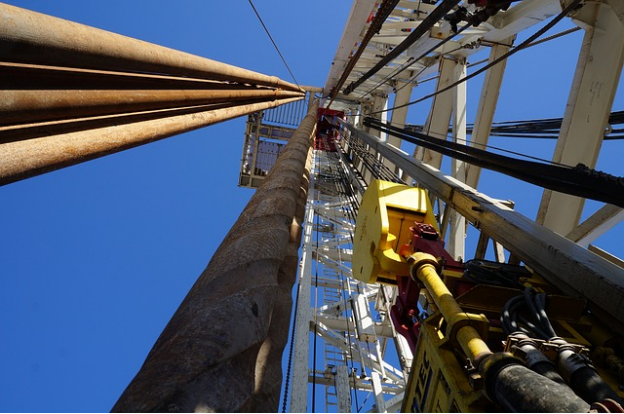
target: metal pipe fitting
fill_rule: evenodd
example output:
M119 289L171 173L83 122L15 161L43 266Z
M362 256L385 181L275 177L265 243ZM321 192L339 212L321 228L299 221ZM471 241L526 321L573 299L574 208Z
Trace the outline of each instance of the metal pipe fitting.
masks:
M553 381L562 385L566 385L565 381L557 371L554 363L539 350L539 345L525 334L521 332L515 332L514 336L523 338L516 345L521 354L521 356L528 368Z
M562 376L574 391L584 400L589 403L611 399L622 405L623 403L621 399L600 376L593 366L588 358L575 352L574 348L562 338L558 337L554 337L549 341L559 345L559 350L556 360L557 367Z
M512 412L588 412L589 404L582 400L568 387L552 381L522 365L514 358L507 354L497 354L486 359L480 366L480 371L485 378L487 394L490 399Z
M466 319L466 314L457 303L437 272L440 266L435 257L427 253L419 252L409 256L408 261L411 266L410 273L412 278L423 283L441 313L449 325L457 324ZM464 325L457 330L455 338L468 358L476 365L484 358L492 354L489 348L475 328L469 325Z

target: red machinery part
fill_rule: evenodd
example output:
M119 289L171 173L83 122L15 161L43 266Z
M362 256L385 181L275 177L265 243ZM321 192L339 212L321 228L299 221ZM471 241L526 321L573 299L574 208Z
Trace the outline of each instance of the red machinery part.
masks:
M340 140L340 136L333 123L333 118L338 117L344 120L345 116L344 112L325 108L319 108L317 112L317 130L314 145L314 149L317 150L336 152L336 141Z

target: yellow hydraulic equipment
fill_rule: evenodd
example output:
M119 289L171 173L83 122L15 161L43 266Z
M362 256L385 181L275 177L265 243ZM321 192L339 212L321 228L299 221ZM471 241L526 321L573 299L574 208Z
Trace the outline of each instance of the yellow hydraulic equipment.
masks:
M353 275L366 283L380 282L398 286L395 304L391 309L391 317L398 332L404 335L412 347L414 358L402 408L404 412L498 412L502 411L561 412L587 412L590 408L617 412L622 409L621 398L608 384L616 383L615 362L598 371L588 358L594 344L603 348L614 343L612 336L586 314L584 299L563 297L557 289L522 267L480 260L463 263L455 262L444 249L435 217L425 190L374 179L363 198L358 215L354 240ZM616 346L601 354L613 357Z
M379 180L374 180L369 186L363 197L358 214L354 239L353 263L358 263L353 268L353 276L366 283L373 283L378 282L392 284L396 284L396 275L409 275L409 265L399 255L400 246L408 243L412 237L409 228L414 222L427 223L437 226L432 207L425 190L396 183Z

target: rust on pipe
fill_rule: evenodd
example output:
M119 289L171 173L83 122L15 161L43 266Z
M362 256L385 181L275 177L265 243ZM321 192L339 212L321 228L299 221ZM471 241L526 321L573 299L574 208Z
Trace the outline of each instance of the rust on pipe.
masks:
M280 366L291 306L289 297L297 266L294 256L300 241L300 229L303 218L303 200L307 191L309 157L315 131L317 103L308 113L260 187L251 199L154 345L142 367L113 408L113 412L206 412L277 411L281 376L275 366ZM273 380L273 389L267 382Z
M290 226L289 242L286 248L286 254L278 273L278 282L272 319L267 335L260 348L255 367L255 389L249 405L251 411L260 412L277 412L283 379L281 361L284 348L287 344L292 306L292 287L295 282L299 264L299 249L303 230L303 226L312 159L312 151L309 150L297 200L295 217Z
M300 92L269 89L249 89L245 90L0 90L0 125L9 125L21 122L34 122L42 120L79 118L80 117L128 112L201 105L222 102L234 102L255 99L270 100L303 96Z
M221 81L175 76L168 76L156 74L125 72L90 69L73 68L44 65L0 62L0 88L5 89L185 89L249 89L249 86Z
M59 120L37 121L29 123L6 126L0 126L0 144L16 141L20 141L65 134L72 132L93 130L114 125L118 126L164 118L201 112L206 112L236 106L231 102L220 103L151 110L85 117ZM261 100L240 101L239 105L251 104L268 101Z
M122 124L118 124L117 117L108 117L109 121L98 128L91 128L88 123L83 130L48 136L26 139L18 139L0 143L0 186L13 182L131 148L247 114L302 99L298 98L289 98L201 111L201 106L193 112L177 115Z
M104 70L131 71L195 77L214 80L233 81L240 83L262 85L290 90L301 91L298 86L275 77L266 75L135 39L99 29L0 3L0 14L2 21L0 28L0 60L10 62L86 68Z

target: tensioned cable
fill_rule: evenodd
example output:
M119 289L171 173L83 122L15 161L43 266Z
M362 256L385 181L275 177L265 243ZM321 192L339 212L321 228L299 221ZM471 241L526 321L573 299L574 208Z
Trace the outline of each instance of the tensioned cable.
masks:
M550 41L555 39L575 32L582 29L579 27L575 27L563 31L559 33L537 40L527 45L524 49L531 47ZM490 59L486 58L470 64L466 66L469 68L485 63ZM495 44L501 44L499 43L492 43Z
M343 218L351 222L355 223L356 218L355 216L359 208L359 204L355 195L355 190L351 184L344 168L344 164L340 163L332 177L337 190L338 198L342 200L341 204L345 204L351 208L340 208L343 214ZM370 162L366 165L377 179L384 172L384 168L387 170L384 178L389 179L400 180L397 176L391 177L389 173L390 171L379 159L372 165L369 160L362 160ZM353 389L355 402L355 406L358 407L358 412L360 412L367 399L365 399L361 406L358 402L357 388L354 383ZM350 354L350 358L353 365L353 349L351 343L351 336L347 335L348 346ZM340 157L337 153L335 157L332 153L328 153L327 157L337 162L340 162ZM338 142L334 142L337 148L337 152L340 151L342 155L347 156ZM353 244L353 231L349 228L348 233L351 243L351 247ZM342 272L340 272L340 278L344 286L344 281ZM361 293L359 283L355 286L357 286L358 293ZM355 152L359 154L363 148L358 148ZM349 322L347 317L347 330L350 331ZM356 142L351 142L350 145L353 149ZM341 298L345 299L344 290ZM331 147L328 143L325 147ZM370 351L370 343L369 345L369 353Z
M354 139L351 134L349 137L349 145L369 170L374 178L404 184L406 183L399 178L396 174L380 161L358 141Z
M502 173L545 188L579 197L592 199L615 205L624 208L624 177L618 177L602 172L591 169L581 164L574 167L564 167L544 164L533 161L520 160L505 156L488 152L477 148L449 141L445 141L417 132L411 132L381 122L373 118L366 118L365 125L391 134L404 140L465 162Z
M280 50L262 19L259 13L253 4L252 0L248 0L252 8L260 22L275 48L286 67L292 78L299 88L301 88L297 80L286 61Z
M345 219L354 223L356 218L354 213L356 213L358 209L356 196L354 197L355 192L349 181L344 169L339 166L336 169L338 174L335 176L335 182L338 192L338 197L343 200L343 204L345 203L349 205L350 209L341 208L343 215ZM355 385L355 377L353 389L355 405L360 413L361 407L358 401L357 387ZM353 350L349 333L347 337L349 351L352 364L353 364ZM353 244L353 233L352 229L349 229L348 233L351 243L351 247ZM350 333L349 318L346 318L347 329ZM340 272L341 281L344 287L344 281L342 272ZM343 291L342 299L346 301L344 289ZM336 156L335 160L339 162L340 157ZM360 294L359 284L357 284L358 292ZM341 146L336 150L342 151ZM327 155L331 157L332 153ZM340 144L334 143L338 146ZM351 302L352 306L353 308L353 302ZM362 403L363 405L366 400Z
M572 33L580 30L580 27L573 27L575 28L568 29L561 32L545 38L537 40L525 46L524 49L538 45L546 42ZM413 76L400 87L395 90L395 94L400 91L415 81L419 75L427 69L425 66L420 72ZM489 57L476 62L468 64L466 68L469 68L480 65L489 61ZM436 47L431 49L414 61L415 62L421 59L426 56L430 53L437 48L441 46L439 43ZM420 84L433 80L438 79L440 75L436 75L418 82ZM449 53L462 49L459 48ZM466 28L464 27L460 30L462 31ZM363 95L360 99L364 97L368 95ZM368 92L368 94L372 92L372 90ZM499 43L492 43L495 44L501 44Z
M566 16L570 12L575 9L582 0L573 0L568 6L563 9L561 13L554 18L547 24L532 35L516 47L483 67L446 87L416 100L405 104L365 114L363 115L370 115L382 113L412 105L418 103L454 88L464 82L475 77L521 50L525 49L530 44L550 29Z
M345 183L344 171L339 167L337 167L339 177L340 179L335 183L341 187L341 191L338 198L344 198L347 203L351 203L350 197L351 189ZM355 364L353 356L353 350L351 340L351 329L349 319L346 313L346 305L345 308L345 317L347 328L347 336L349 352L349 357L351 361L351 368L353 373ZM354 398L357 408L358 404L357 386L355 377L353 377L353 390ZM345 278L342 271L339 272L341 285L345 287ZM347 299L344 288L343 287L341 297L346 303ZM351 246L353 242L353 233L351 229L349 229L349 236L351 240ZM340 248L338 248L339 259L342 263L341 257ZM344 210L342 210L343 216L348 220ZM350 283L347 280L346 283Z
M487 152L483 150L463 144L451 142L425 134L421 132L407 129L403 129L393 126L389 123L382 124L380 121L368 117L364 124L369 124L370 127L381 130L385 127L388 131L384 131L396 136L399 134L404 133L416 139L406 139L406 141L413 143L438 152L443 148L451 147L456 150L470 154L476 157L480 157L485 160L494 157L502 157L511 160L516 160L511 158ZM540 163L539 165L554 164L563 168L569 169L569 166L542 159L511 151L483 144L479 145L499 150L543 162L544 164ZM450 152L448 155L453 156ZM402 138L405 139L404 135Z
M299 303L299 297L301 290L301 286L299 282L297 289L297 294L295 298L294 308L293 325L290 338L289 356L288 357L287 369L284 382L284 392L282 408L282 413L286 413L287 409L287 405L290 383L290 379L292 367L292 361L294 352L295 332L296 331L297 315Z
M389 168L382 163L378 161L376 157L368 151L366 149L361 143L356 141L352 137L349 143L358 156L369 170L374 178L400 183L403 183Z
M438 6L430 13L422 21L400 44L396 46L386 55L381 59L370 69L357 80L353 82L343 90L343 94L348 95L363 83L406 50L426 33L432 27L440 20L456 5L461 1L459 0L443 0L439 6Z
M525 158L534 160L553 165L556 165L568 167L567 165L550 160L534 156L529 155L514 151L502 148L488 144L479 143L460 138L456 138L457 141L461 141L467 145L471 144L485 149L491 149L505 153L519 156ZM446 140L447 136L439 134L435 134L437 137L428 132L426 135L443 140ZM410 126L406 126L405 129L407 131L411 131L418 132L422 133L423 128L417 129ZM468 128L466 132L469 132ZM495 135L494 133L489 135Z
M468 23L461 28L455 33L453 33L423 53L417 58L411 58L405 63L399 67L392 73L387 76L378 84L376 86L360 97L360 99L364 98L370 94L380 86L393 79L426 56L430 53L441 47L448 42L471 26L471 23ZM403 85L403 86L395 91L397 92L404 88L407 85ZM423 71L427 68L425 67L415 76L417 76ZM413 78L408 82L410 82L415 78ZM461 46L458 50L462 48Z
M340 167L334 167L338 174L337 176L331 164L335 162L340 162L336 159L339 157L332 158L332 152L325 152L325 158L328 163L329 171L323 175L325 175L325 180L327 184L331 183L336 191L336 195L339 199L349 195L347 189L343 184L343 179L341 176L342 171ZM349 358L351 362L351 367L353 372L354 367L353 348L351 342L351 338L349 334L347 334L347 339L349 351ZM356 386L354 377L354 397L357 407L358 401L357 389ZM325 147L329 147L329 139L325 137L324 139L326 143ZM348 317L347 319L347 331L350 331ZM350 234L351 240L352 242L352 234ZM318 214L317 219L318 221Z
M509 121L493 123L489 135L494 136L515 138L557 139L560 133L563 118L549 118L547 119L542 119L519 121ZM609 125L604 134L603 140L619 140L624 139L624 128L612 128L616 126L624 125L624 111L615 111L610 113L608 120ZM531 159L558 164L554 162L485 144L472 142L473 146L477 145L482 148L489 148ZM418 132L422 132L424 128L422 125L406 125L404 129ZM474 131L474 124L468 124L465 131L471 135ZM447 139L447 134L433 134L441 139ZM462 139L463 143L469 141Z
M317 346L318 328L318 315L316 311L314 313L314 329L313 352L313 370L312 403L312 413L315 413L316 379ZM318 309L318 268L319 264L317 260L315 268L315 279L314 283L315 289L315 303L314 310ZM316 227L315 233L316 243L316 253L318 253L319 247L319 216L315 211ZM321 165L319 157L316 157L315 162L316 160L315 170L320 172L320 165ZM312 207L315 208L320 202L320 195L318 191L316 191L316 201Z
M353 192L351 188L345 185L344 171L338 166L333 168L337 171L337 175L329 164L330 171L327 175L326 179L332 183L337 191L336 196L340 199L345 199L348 203L352 204L352 202L349 198L349 194ZM345 315L347 327L347 339L352 372L354 372L355 366L353 355L353 348L350 333L349 318ZM332 152L326 152L324 157L329 161L328 164L334 163L339 164L339 160L337 156L332 158ZM355 381L355 377L353 377L353 387L356 406L358 405L357 387ZM350 242L353 243L353 237L352 230L349 230ZM329 138L323 137L326 143L325 147L329 147ZM347 302L344 296L344 290L342 293L341 298ZM340 276L342 282L343 280L342 271L340 271Z

